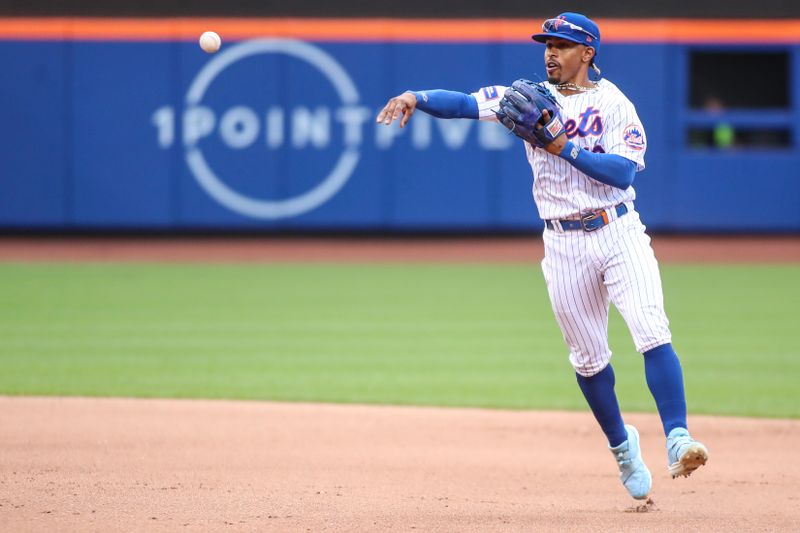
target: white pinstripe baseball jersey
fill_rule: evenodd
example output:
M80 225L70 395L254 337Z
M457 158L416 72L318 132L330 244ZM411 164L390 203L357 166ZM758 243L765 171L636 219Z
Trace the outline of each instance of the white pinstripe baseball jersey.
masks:
M645 168L646 139L644 129L633 105L614 84L606 80L600 80L594 90L566 96L559 93L550 82L542 82L551 92L561 106L561 115L568 138L578 147L593 151L617 154L635 162L639 172ZM632 202L635 198L635 191L632 186L623 191L592 179L559 157L525 143L526 154L534 174L533 195L541 218L547 220L568 218L584 211L610 207L625 202ZM472 93L478 104L480 119L496 121L495 112L507 86L491 86Z

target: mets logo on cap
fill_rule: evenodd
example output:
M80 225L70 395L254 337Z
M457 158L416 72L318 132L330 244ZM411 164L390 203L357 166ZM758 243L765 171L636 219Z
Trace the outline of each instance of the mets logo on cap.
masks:
M644 149L646 144L645 138L641 127L635 124L627 126L623 134L623 140L628 147L634 150L640 151Z

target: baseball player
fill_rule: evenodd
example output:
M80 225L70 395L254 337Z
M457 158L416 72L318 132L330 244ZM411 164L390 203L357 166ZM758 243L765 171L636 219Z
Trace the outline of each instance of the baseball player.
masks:
M647 385L655 400L666 437L668 471L672 477L687 476L708 460L708 449L688 433L682 369L671 342L658 265L644 227L634 207L635 192L632 183L637 172L645 168L644 156L647 144L644 128L633 105L615 85L606 79L590 80L589 69L601 76L596 61L600 45L599 27L582 14L566 13L544 22L541 32L531 37L543 45L547 82L535 83L519 79L510 86L487 86L471 94L441 90L409 91L390 99L375 121L388 125L397 119L403 128L417 108L438 118L465 118L499 121L522 140L534 175L533 194L541 218L545 221L543 271L554 314L563 334L579 386L604 434L619 468L621 481L633 499L647 499L653 479L643 460L636 428L623 422L614 388L615 380L607 334L609 302L613 302L625 320L638 351L643 354Z

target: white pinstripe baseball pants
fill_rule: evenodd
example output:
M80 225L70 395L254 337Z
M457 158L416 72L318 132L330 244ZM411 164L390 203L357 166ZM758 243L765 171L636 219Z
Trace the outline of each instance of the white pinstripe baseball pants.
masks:
M601 371L610 361L612 353L608 344L608 314L610 301L620 311L631 333L637 350L641 353L671 341L669 323L664 310L662 287L658 265L648 236L637 212L631 211L593 233L580 230L562 231L544 229L545 256L542 266L553 310L570 352L569 359L578 374L588 377Z

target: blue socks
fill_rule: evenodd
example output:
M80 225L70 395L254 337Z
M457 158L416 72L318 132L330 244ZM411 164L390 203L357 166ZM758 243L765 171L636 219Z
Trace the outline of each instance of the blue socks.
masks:
M672 346L668 343L643 353L646 379L648 386L655 401L666 436L675 428L687 428L687 413L681 364ZM609 363L602 371L588 378L576 373L577 382L595 417L606 436L611 447L615 447L628 439L614 390L615 382L615 375L612 367Z
M672 345L668 343L643 353L647 384L655 401L663 426L665 435L669 435L673 428L687 428L687 413L681 365Z
M624 426L617 399L614 391L615 377L612 366L608 364L602 371L588 378L576 373L577 381L596 419L607 437L610 446L615 447L627 440L627 432Z

